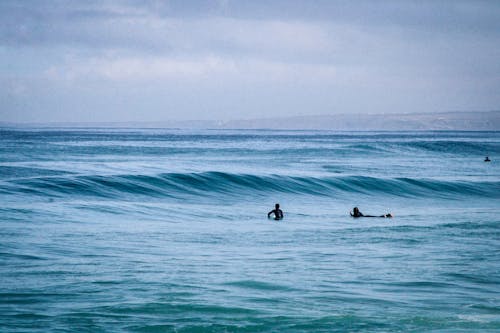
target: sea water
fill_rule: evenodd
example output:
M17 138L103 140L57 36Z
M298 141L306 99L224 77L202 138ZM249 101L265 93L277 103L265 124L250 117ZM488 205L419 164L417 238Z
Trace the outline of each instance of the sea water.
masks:
M0 332L494 332L500 330L500 132L366 132L130 129L6 129L0 131ZM391 212L394 218L351 218L349 213L355 205L365 214L379 215ZM286 215L281 222L266 217L278 202ZM492 162L482 162L487 154Z

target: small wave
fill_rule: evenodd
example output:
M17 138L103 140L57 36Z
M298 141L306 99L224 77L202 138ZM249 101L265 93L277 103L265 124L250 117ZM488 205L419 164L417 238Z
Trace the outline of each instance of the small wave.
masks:
M7 252L0 252L0 258L3 260L15 259L28 260L46 260L46 258L40 256L25 254L19 254Z
M5 179L24 178L29 177L52 176L61 175L74 174L72 172L57 170L38 168L29 167L13 166L4 166L0 165L0 179Z
M479 285L498 285L500 279L494 276L490 276L485 274L483 275L478 274L480 273L474 274L454 272L453 273L449 273L445 274L445 275L454 279L462 280L463 281L474 284Z
M353 144L346 147L350 150L359 151L363 151L361 152L366 153L375 152L373 153L387 152L387 149L383 149L380 145L368 144Z
M445 181L428 179L398 178L389 179L360 176L330 177L298 177L278 175L270 175L236 174L220 172L204 172L202 173L169 173L154 175L119 175L105 176L99 175L42 177L10 180L5 182L4 193L13 194L28 194L59 197L63 196L93 196L101 198L118 198L131 195L137 196L183 198L187 196L195 196L226 195L247 197L248 195L265 196L271 193L280 193L325 196L331 196L339 193L344 194L386 195L400 197L436 197L452 199L459 197L477 197L500 198L500 182Z
M276 284L264 282L251 280L240 280L242 281L237 281L224 283L224 285L231 286L233 286L245 289L265 290L295 290L295 288L291 288L283 285Z
M487 154L500 153L500 146L495 143L480 142L460 141L446 141L418 141L405 143L401 142L396 145L405 148L410 148L432 152L451 154L460 154L477 155L481 156Z

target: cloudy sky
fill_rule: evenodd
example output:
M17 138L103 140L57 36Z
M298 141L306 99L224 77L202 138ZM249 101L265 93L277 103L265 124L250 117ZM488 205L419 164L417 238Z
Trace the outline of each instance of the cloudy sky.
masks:
M348 113L393 113L486 110L500 110L500 1L319 1L214 1L85 1L1 0L0 8L0 121L32 122L65 121L149 121L179 119L231 119Z

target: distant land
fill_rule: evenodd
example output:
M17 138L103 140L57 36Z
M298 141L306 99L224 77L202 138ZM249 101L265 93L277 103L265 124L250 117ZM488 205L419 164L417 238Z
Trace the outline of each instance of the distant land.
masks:
M470 112L415 113L403 114L348 114L286 117L266 118L259 119L223 120L164 121L148 122L88 122L84 123L70 122L36 123L16 123L0 122L0 126L5 127L74 127L79 128L100 127L145 128L211 129L269 129L292 130L332 130L347 131L382 130L386 131L409 130L459 130L482 131L500 131L500 111L474 111Z

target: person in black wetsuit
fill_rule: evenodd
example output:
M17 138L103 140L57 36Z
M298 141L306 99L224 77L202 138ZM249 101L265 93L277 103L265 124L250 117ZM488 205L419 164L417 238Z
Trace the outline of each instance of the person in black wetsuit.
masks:
M354 207L353 210L353 212L350 212L350 215L355 218L364 217L379 217L390 218L393 216L389 213L384 215L377 216L369 215L365 215L360 212L358 208L359 207Z
M489 156L486 156L485 160L483 161L486 162L491 162L491 159L490 161Z
M278 204L279 203L275 204L275 209L271 211L267 214L268 218L269 218L271 214L274 214L274 218L275 220L279 220L283 219L284 215L283 216L283 212L279 207L281 206Z

